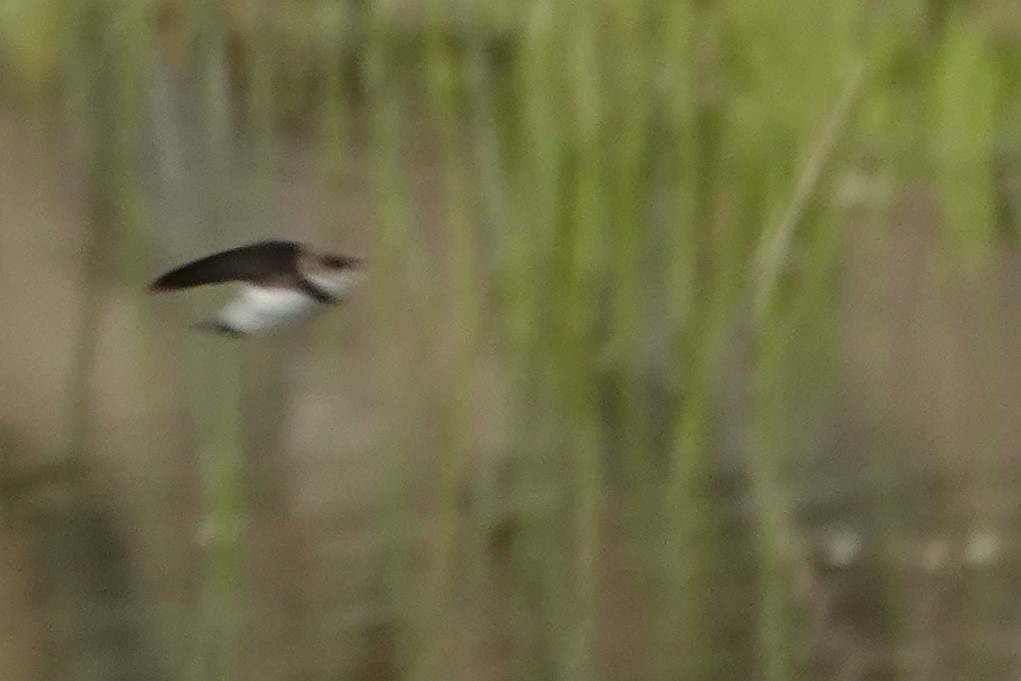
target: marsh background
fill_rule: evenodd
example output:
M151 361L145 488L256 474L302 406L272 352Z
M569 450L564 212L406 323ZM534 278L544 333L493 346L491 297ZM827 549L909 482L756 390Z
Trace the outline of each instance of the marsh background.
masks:
M0 4L0 663L5 681L131 679L373 680L386 679L1015 679L1021 669L1021 390L1021 217L1021 6L1015 0L943 1L431 0L6 0ZM372 277L350 302L301 330L235 343L188 327L216 306L215 293L148 298L144 284L162 270L217 249L275 235L369 257Z

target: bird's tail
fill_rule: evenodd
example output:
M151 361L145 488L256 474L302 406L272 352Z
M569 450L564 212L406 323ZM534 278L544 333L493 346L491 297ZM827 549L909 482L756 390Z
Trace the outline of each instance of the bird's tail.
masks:
M202 331L216 333L226 336L235 337L241 337L246 334L218 320L205 320L193 324L192 327Z

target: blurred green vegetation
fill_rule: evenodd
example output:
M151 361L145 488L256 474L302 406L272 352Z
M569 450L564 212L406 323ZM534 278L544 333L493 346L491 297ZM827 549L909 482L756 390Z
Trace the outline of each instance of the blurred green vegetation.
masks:
M290 136L311 140L326 182L342 183L359 144L368 144L371 181L372 329L388 427L378 455L390 462L395 491L378 528L388 539L387 600L396 617L395 657L399 679L484 678L465 671L484 658L495 679L816 679L803 651L815 625L796 578L807 547L798 528L797 473L839 404L840 300L861 294L843 287L847 244L890 227L910 192L923 192L937 207L934 272L946 282L981 282L1004 250L1016 247L1021 188L1021 13L1016 2L769 2L700 0L478 1L268 0L7 0L0 7L1 86L8 99L84 137L94 213L87 222L90 267L140 291L153 240L138 174L153 81L186 73L198 79L202 125L194 132L219 151L236 135L255 144L265 169L280 163L275 144ZM195 395L208 395L206 504L213 520L237 527L242 452L234 354L224 375L211 371ZM498 403L511 419L501 470L479 475L478 449L487 429L484 368L502 366ZM206 607L236 609L241 535L210 550ZM237 631L195 638L196 660L217 654L218 668L180 664L194 678L241 679ZM435 153L439 225L426 226L408 168L422 147ZM896 567L875 578L889 605L890 641L906 638ZM86 313L76 366L88 368L96 339L94 305ZM738 485L747 523L738 531L720 488ZM884 476L890 450L845 451ZM892 533L900 510L888 499L875 505L880 524ZM70 409L89 419L85 379L79 377ZM218 623L198 625L238 628L239 613L232 609ZM115 246L117 263L100 264L101 245ZM875 395L876 415L891 406Z

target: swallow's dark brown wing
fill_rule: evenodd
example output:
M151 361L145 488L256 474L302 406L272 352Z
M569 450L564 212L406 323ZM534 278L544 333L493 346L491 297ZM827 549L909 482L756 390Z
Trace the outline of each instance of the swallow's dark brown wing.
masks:
M281 241L264 241L220 252L187 264L164 274L148 285L151 292L160 292L211 284L237 281L258 282L286 277L297 270L297 256L301 248L296 243Z

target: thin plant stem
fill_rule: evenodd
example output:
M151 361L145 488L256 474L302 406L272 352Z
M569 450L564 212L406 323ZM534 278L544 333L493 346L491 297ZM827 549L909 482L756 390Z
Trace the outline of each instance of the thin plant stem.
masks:
M200 463L204 516L199 530L206 552L199 606L195 652L189 677L195 681L207 679L230 680L241 678L240 634L242 627L241 601L246 515L244 504L244 467L241 440L241 355L239 346L230 339L216 339L206 359L209 363L208 382L203 392L208 397L201 401L201 429Z
M865 61L859 61L845 79L844 86L831 114L798 178L797 184L785 211L777 226L764 232L755 256L753 314L756 321L760 323L771 303L785 262L789 254L794 232L801 221L808 202L823 178L826 165L846 129L865 82L867 70Z

